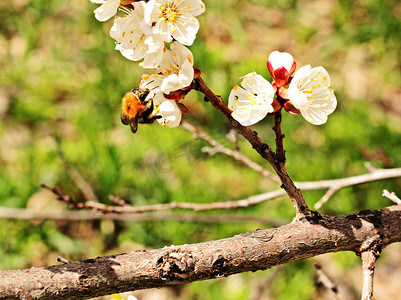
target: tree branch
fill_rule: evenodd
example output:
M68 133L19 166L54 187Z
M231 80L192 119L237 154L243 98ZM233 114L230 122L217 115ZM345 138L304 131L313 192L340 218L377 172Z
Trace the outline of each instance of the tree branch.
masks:
M379 255L377 251L371 250L367 251L365 251L361 253L362 262L363 278L363 284L361 300L368 300L372 299L373 293L373 285L374 277L375 263Z
M388 190L383 190L383 192L382 196L385 197L386 197L395 203L399 205L401 204L401 199L397 197L395 193L393 192L390 193Z
M285 154L285 152L283 142L284 137L285 137L281 130L282 114L280 108L274 115L274 124L273 129L275 133L276 137L275 141L276 143L276 154L278 162L285 164L286 159Z
M288 172L283 162L280 162L273 150L262 140L258 137L257 132L251 130L249 127L243 126L231 117L231 111L225 103L222 98L217 96L210 90L201 77L195 79L195 84L194 88L204 94L206 99L217 109L225 115L230 122L231 126L237 130L237 132L246 138L255 150L265 159L271 164L282 182L281 186L289 196L296 210L296 219L300 219L307 215L311 215L311 212L305 201L301 192L295 185Z
M384 209L371 211L363 211L356 214L340 216L330 216L312 215L308 220L296 221L278 228L259 230L242 234L229 238L197 244L165 247L161 249L137 251L124 254L108 256L44 268L34 268L23 270L0 271L0 299L84 299L113 293L180 284L196 281L221 277L243 272L260 270L326 253L342 251L353 251L359 253L370 250L374 247L384 247L388 244L401 241L401 206L391 206Z
M81 209L87 209L96 210L105 213L130 214L145 213L155 211L164 211L174 209L184 209L198 211L225 209L235 209L253 206L269 200L283 196L287 193L281 189L257 195L254 195L244 199L234 201L230 201L207 203L192 203L174 202L136 207L125 203L125 201L117 197L110 196L111 201L117 203L124 203L124 205L114 206L107 205L97 202L91 202L77 203L73 202L71 197L67 195L62 195L57 189L48 187L45 185L41 186L53 192L58 200L66 203L74 208ZM345 178L329 180L302 182L296 182L296 185L303 191L323 189L335 190L359 184L386 179L393 178L401 176L401 168L396 168L392 169L374 169L371 173ZM132 220L142 219L138 216ZM273 220L271 224L277 224ZM125 218L129 219L129 215ZM330 196L332 196L330 191Z
M317 277L317 283L323 285L327 290L331 291L337 300L343 300L343 299L339 293L337 286L329 277L323 270L320 264L315 264L316 273Z

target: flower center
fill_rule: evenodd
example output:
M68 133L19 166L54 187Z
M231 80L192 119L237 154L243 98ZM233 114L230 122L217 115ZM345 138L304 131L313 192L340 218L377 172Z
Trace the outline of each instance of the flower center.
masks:
M169 4L167 5L162 5L160 8L160 15L165 21L174 23L178 17L177 7L173 4Z
M252 102L251 103L250 105L252 106L259 105L261 104L257 102L257 96L259 96L255 93L251 94L249 94L247 99Z

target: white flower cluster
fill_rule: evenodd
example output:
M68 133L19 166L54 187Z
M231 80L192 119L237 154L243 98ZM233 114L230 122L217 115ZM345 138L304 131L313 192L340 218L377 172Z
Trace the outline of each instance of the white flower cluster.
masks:
M116 15L119 9L126 14L122 17L116 16L109 35L116 40L116 48L126 58L133 61L142 61L139 65L145 68L156 69L158 73L143 76L140 85L140 89L147 89L151 92L148 97L154 97L155 110L161 118L157 119L160 124L169 127L175 127L179 125L181 120L181 112L176 101L164 97L172 92L188 88L191 84L194 77L193 56L189 49L183 45L192 46L199 28L199 22L195 17L205 12L205 4L200 0L153 0L147 1L113 0L91 0L95 3L102 5L93 11L97 20L105 21ZM169 50L164 44L172 42Z
M313 68L309 65L304 66L295 73L296 64L293 58L289 53L275 51L271 53L267 62L267 66L273 78L272 84L256 73L251 73L244 76L241 84L242 88L237 85L233 88L229 96L229 107L232 111L232 117L245 127L256 123L263 119L267 114L275 112L283 107L288 112L294 114L301 114L310 124L319 125L326 123L328 115L334 112L337 105L337 101L333 91L330 87L330 77L326 70L321 66ZM290 76L295 72L294 77Z

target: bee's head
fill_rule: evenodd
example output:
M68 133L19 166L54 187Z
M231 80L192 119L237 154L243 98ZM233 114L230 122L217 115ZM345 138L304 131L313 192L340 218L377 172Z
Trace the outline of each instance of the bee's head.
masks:
M143 103L145 102L147 96L149 95L150 91L147 89L143 90L141 89L132 89L131 92L137 95L140 101Z

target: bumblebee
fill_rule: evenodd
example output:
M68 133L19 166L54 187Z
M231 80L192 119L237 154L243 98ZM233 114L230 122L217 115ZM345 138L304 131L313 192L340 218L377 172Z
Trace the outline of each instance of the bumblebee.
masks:
M122 100L121 109L121 120L124 125L129 125L133 133L136 133L138 127L138 123L144 124L145 123L151 123L158 119L162 116L155 116L151 114L154 112L154 107L153 98L148 98L149 90L133 89L126 93Z

